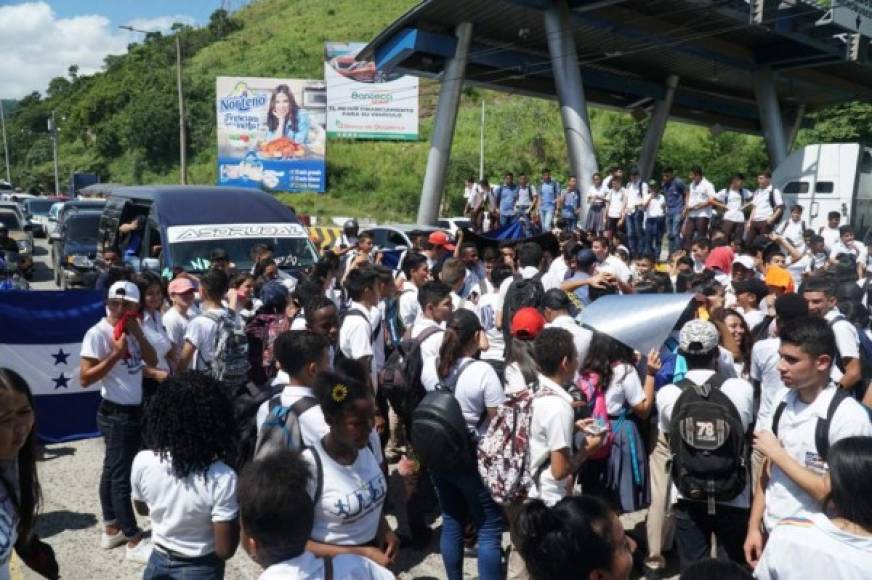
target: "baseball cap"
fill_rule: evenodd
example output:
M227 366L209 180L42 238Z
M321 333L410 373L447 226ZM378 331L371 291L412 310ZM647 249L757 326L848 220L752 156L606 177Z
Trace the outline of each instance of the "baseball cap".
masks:
M783 288L790 292L794 292L794 282L792 277L786 269L776 266L769 266L765 276L765 285L778 288Z
M710 322L698 319L687 321L681 329L679 335L679 347L682 352L690 355L710 353L717 348L719 341L719 333L715 325Z
M441 231L435 231L429 234L428 241L432 246L440 246L449 251L455 250L456 246L452 243L450 238L445 232Z
M119 299L130 302L136 303L140 303L140 293L138 287L131 282L122 280L114 283L109 289L106 300Z
M514 337L525 340L529 340L535 338L543 329L545 324L545 320L543 316L536 308L530 307L525 307L518 310L513 317L511 327L511 333Z
M226 251L220 248L215 248L211 253L210 257L210 261L223 260L230 260Z
M733 258L732 264L734 265L738 264L749 270L753 270L755 266L754 258L750 256L746 255L740 255Z
M193 280L185 276L174 278L168 285L168 294L182 294L189 291L195 291L197 287Z
M753 277L752 279L746 280L740 282L734 283L735 294L737 295L748 292L756 295L758 299L761 299L769 294L769 289L766 284L761 280Z

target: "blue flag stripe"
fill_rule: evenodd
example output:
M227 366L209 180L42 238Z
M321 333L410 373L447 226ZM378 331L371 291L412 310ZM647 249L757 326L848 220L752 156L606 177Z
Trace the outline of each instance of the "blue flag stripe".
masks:
M34 403L36 414L38 439L47 443L55 443L99 436L99 432L96 424L96 415L101 399L99 391L87 391L80 393L35 397Z
M64 292L52 291L16 291L0 292L0 343L15 344L64 344L81 342L87 330L102 318L105 313L103 296L100 291L73 290Z

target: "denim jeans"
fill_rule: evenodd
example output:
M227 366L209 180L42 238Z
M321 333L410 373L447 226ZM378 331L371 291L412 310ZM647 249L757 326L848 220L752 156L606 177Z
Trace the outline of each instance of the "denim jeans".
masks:
M635 256L643 253L643 249L642 245L643 239L643 231L644 211L637 209L626 215L625 220L625 229L627 236L627 241L631 256Z
M662 243L666 220L665 216L656 218L649 218L645 220L644 231L644 253L649 253L653 255L656 262L661 261Z
M448 580L462 580L463 574L464 529L467 522L473 522L478 528L478 575L481 580L500 580L502 576L501 553L501 540L505 524L502 510L495 502L482 482L476 469L472 468L462 473L443 474L432 474L443 517L440 545L443 562Z
M679 213L669 214L666 215L666 232L668 236L669 244L669 254L670 256L680 248L681 244L680 234L682 226L682 215L680 211Z
M540 207L539 211L540 221L541 227L543 232L547 232L551 230L554 216L554 208L549 209L545 209Z
M505 215L501 213L499 217L500 227L503 227L516 221L516 215Z
M569 231L571 232L575 230L578 222L577 217L574 215L570 216L562 216L561 218L565 223L564 231Z
M214 553L200 557L194 558L177 559L156 548L152 553L143 574L143 580L222 580L224 577L225 563L217 557Z
M111 523L117 525L126 537L133 537L140 532L133 509L131 498L131 469L134 458L140 448L141 438L140 433L141 429L139 407L129 407L116 405L104 400L97 414L97 423L105 441L105 453L99 487L99 493L104 523Z

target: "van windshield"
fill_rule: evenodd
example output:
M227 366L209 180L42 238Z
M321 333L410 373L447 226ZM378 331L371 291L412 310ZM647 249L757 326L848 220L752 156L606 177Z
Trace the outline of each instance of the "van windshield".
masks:
M251 254L251 249L258 244L266 244L274 249L273 258L280 268L305 268L313 266L317 259L311 243L307 238L271 237L273 238L230 238L176 242L170 244L170 256L172 265L182 267L189 271L205 271L210 266L210 256L215 249L223 249L238 271L250 271L254 264Z

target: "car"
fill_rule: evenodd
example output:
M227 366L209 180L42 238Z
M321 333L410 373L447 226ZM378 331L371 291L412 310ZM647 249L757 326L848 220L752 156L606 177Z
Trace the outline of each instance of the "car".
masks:
M31 226L27 224L13 211L6 209L0 209L0 223L2 223L8 228L10 237L18 243L19 251L19 259L18 269L28 280L32 278L33 268L33 238L31 232Z
M53 265L56 285L65 290L75 284L90 285L86 278L95 268L97 249L99 223L101 215L101 211L81 210L71 213L65 220L61 230L53 245Z
M106 203L106 199L74 199L60 203L56 210L54 205L49 212L49 220L53 223L49 230L49 240L51 243L51 235L58 230L59 225L62 225L65 215L71 212L79 210L102 210ZM54 219L51 218L54 214Z
M449 232L449 234L456 238L464 228L468 229L472 228L472 223L470 218L466 217L449 217L447 218L439 218L437 221L437 226Z
M373 245L376 250L393 250L397 249L404 250L415 247L414 238L420 236L426 236L435 231L439 231L444 228L433 226L428 226L417 224L386 224L362 229L361 232L368 232L372 234L374 242Z
M19 203L14 201L9 200L7 201L0 201L0 210L11 211L15 213L18 217L21 223L23 224L27 223L27 219L23 207Z
M33 235L36 237L42 237L47 238L50 224L49 212L52 206L55 202L53 200L45 198L30 198L23 202L26 217L33 227Z

